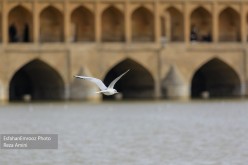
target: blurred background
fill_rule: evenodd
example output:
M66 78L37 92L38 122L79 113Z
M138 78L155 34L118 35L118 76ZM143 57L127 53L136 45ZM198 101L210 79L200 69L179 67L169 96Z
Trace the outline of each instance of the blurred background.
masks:
M248 6L245 0L239 2L234 1L193 1L189 0L173 1L168 0L160 1L131 1L125 0L102 2L104 1L72 1L68 0L58 1L39 1L1 0L0 40L2 43L0 49L0 99L5 102L14 101L65 100L145 99L151 100L158 99L186 99L229 98L238 98L247 96L248 92L247 82L248 78L247 38L248 34ZM74 79L73 74L97 77L107 84L127 69L132 70L118 82L116 87L120 94L113 97L105 97L95 94L96 86L84 81Z

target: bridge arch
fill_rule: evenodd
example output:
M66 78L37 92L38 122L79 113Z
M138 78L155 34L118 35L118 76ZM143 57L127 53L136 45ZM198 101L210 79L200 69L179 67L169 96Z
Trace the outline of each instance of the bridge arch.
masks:
M207 92L208 93L210 98L215 98L232 97L236 97L241 95L241 81L238 75L234 69L230 66L221 60L217 58L214 58L209 61L200 67L195 73L192 79L191 86L191 97L194 98L199 98L203 95L202 94Z
M18 101L22 100L24 96L30 96L32 100L60 100L64 98L64 83L62 78L57 71L50 66L44 62L38 59L35 59L28 63L22 67L15 73L10 82L9 89L9 100L12 101Z
M71 37L71 41L74 42L82 42L87 41L85 42L90 42L94 41L95 37L95 30L94 15L89 9L83 6L80 6L73 10L73 11L71 15Z
M168 15L169 19L168 17L167 20L164 20L170 25L168 33L171 33L166 35L169 37L171 38L169 40L173 42L178 41L183 41L184 39L184 24L183 15L180 10L179 10L175 7L169 7L166 11ZM167 22L169 21L169 23Z
M237 11L230 7L227 7L220 13L219 18L219 40L223 42L231 42L240 41L241 39L240 33L241 35L240 26L240 15Z
M102 18L102 40L105 42L116 42L116 41L120 42L125 40L124 27L124 16L122 12L117 8L113 6L111 6L109 7L103 11Z
M9 42L28 42L32 41L32 23L33 25L32 19L32 15L30 11L24 7L20 5L19 5L15 7L9 12L8 19L8 24L9 30L8 28L9 36Z
M42 10L42 11L40 14L40 41L43 42L62 42L63 40L63 14L56 8L52 6L49 6Z
M211 35L212 31L212 16L208 10L207 10L203 7L197 7L191 14L191 32L190 30L191 37L191 41L205 41L210 42L212 39Z
M115 86L115 89L121 93L124 100L125 99L140 99L153 98L154 96L154 89L155 83L151 73L143 66L135 61L131 59L127 58L116 65L111 69L109 71L106 75L104 79L104 83L108 85L113 80L127 70L130 69L130 71L122 78L121 78ZM112 99L115 97L104 96L104 99Z
M154 41L154 22L153 13L145 7L139 7L133 12L131 17L132 21L132 41L135 42L149 42Z

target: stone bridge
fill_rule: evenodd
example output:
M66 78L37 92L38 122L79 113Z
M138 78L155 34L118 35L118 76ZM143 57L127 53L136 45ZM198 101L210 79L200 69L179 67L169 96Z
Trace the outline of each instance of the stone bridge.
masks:
M94 93L98 89L93 85L85 81L73 79L73 75L78 74L98 77L108 84L117 76L128 69L132 69L116 85L117 90L123 94L116 98L131 99L185 99L211 97L209 98L243 97L248 94L247 82L248 82L247 74L248 60L247 56L248 16L248 0L222 0L209 1L193 0L148 0L140 1L132 0L98 1L46 0L40 1L32 0L28 1L16 0L9 1L3 0L0 3L1 9L0 16L0 100L5 101L15 101L28 99L35 100L62 100L66 99L79 100L106 99L116 99L109 97L103 97Z

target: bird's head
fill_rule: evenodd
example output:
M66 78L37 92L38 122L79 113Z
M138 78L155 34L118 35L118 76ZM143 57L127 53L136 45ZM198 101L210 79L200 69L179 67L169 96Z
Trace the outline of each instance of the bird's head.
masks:
M116 89L114 89L114 93L118 93Z

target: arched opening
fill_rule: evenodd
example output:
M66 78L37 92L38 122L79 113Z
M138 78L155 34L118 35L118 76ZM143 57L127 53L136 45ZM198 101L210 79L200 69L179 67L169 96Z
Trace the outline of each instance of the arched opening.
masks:
M15 101L22 100L26 96L30 96L32 100L59 100L64 98L64 84L62 79L60 75L55 70L45 63L39 60L33 60L24 66L16 72L10 82L9 95L10 102L11 101Z
M32 40L32 24L33 26L32 19L33 21L32 16L30 12L28 10L21 6L17 6L10 11L8 17L8 41L12 43L17 42L31 42Z
M95 37L95 36L94 17L91 11L90 11L86 8L82 6L80 6L72 12L71 17L71 41L74 42L94 41Z
M241 83L239 78L236 72L229 66L227 64L216 58L214 58L205 64L195 72L195 73L192 80L191 93L192 98L201 98L204 93L209 95L210 98L214 98L233 97L237 96L236 97L241 95L241 86L240 88Z
M109 71L106 76L104 80L104 83L108 85L117 77L123 73L127 70L130 69L130 71L125 75L116 83L115 88L119 92L122 94L122 98L125 99L140 99L153 98L154 96L154 81L152 76L146 68L134 61L130 59L126 59L118 64ZM109 97L111 96L104 96L104 99L113 99L114 97L115 96Z
M119 41L123 41L125 40L124 27L124 18L123 13L116 8L112 6L111 6L104 11L102 15L102 41L112 42Z
M235 41L239 41L241 40L240 33L241 35L240 28L240 15L233 9L229 7L228 7L220 13L219 20L219 40L225 42Z
M183 17L182 13L175 8L173 7L171 7L167 9L167 13L169 14L169 20L166 21L170 21L166 23L170 25L166 27L169 28L170 35L170 39L169 40L173 42L179 41L183 41L184 39L184 26Z
M63 17L60 11L57 9L51 6L49 6L42 11L40 15L40 41L43 42L62 42L63 40Z
M191 23L190 36L190 40L193 41L199 41L208 42L212 41L212 17L210 13L205 9L203 7L199 7L193 11L191 15Z
M152 13L147 9L143 7L140 7L134 11L132 15L132 41L136 42L147 42L154 41L154 18Z

